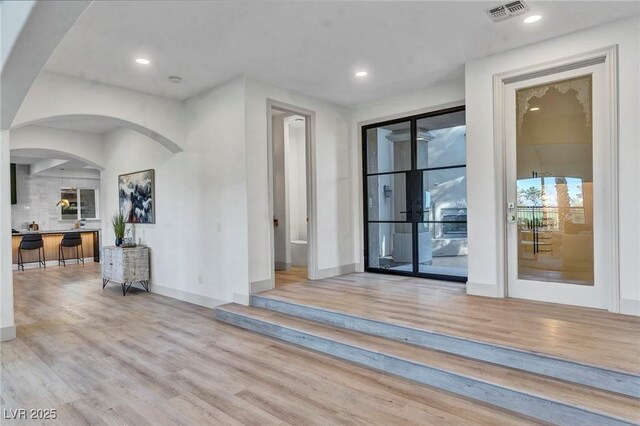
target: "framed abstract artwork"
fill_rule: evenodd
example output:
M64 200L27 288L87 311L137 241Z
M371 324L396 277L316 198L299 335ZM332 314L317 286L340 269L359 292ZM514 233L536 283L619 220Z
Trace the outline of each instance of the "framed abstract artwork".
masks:
M126 223L136 223L155 224L155 192L154 169L140 171L121 175L118 176L119 208L124 217Z

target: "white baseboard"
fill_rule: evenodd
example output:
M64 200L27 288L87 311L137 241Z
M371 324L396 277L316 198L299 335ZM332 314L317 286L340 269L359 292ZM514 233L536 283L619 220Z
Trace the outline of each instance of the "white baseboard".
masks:
M250 306L250 296L248 295L244 295L236 293L234 293L233 298L233 302L239 304L246 306Z
M496 285L481 283L467 282L466 287L466 293L469 295L497 298L502 298L498 294L498 289Z
M317 275L315 279L323 279L345 274L354 273L356 270L356 263L351 264L343 265L331 268L324 269L320 269L317 271Z
M32 269L38 269L40 265L36 262L34 263L26 263L24 266L25 270ZM47 267L54 266L58 266L58 259L54 260L48 260L44 263ZM77 265L75 258L72 259L67 259L66 261L68 265ZM94 263L94 256L88 258L84 258L85 263ZM19 269L17 264L12 264L12 268L14 271Z
M275 261L274 264L274 269L278 271L288 271L290 270L292 265L291 262L285 262Z
M16 329L15 325L11 325L13 326L7 326L0 328L0 341L5 341L12 340L16 338Z
M154 293L201 306L212 308L227 303L227 302L216 299L206 296L200 295L185 291L150 283L150 291Z
M273 281L271 279L267 279L265 280L258 281L250 283L250 290L251 294L253 294L261 292L270 290L275 288Z
M624 299L620 299L620 314L632 315L636 316L640 316L640 301L638 300Z

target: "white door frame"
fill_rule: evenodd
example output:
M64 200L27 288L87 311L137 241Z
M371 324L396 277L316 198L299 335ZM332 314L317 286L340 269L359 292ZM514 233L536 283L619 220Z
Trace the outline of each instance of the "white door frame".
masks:
M607 307L609 311L618 313L620 308L619 250L618 181L618 107L617 66L617 45L563 59L522 68L493 75L494 135L494 157L496 200L497 211L496 218L496 227L498 297L508 297L507 245L506 170L506 126L504 102L505 85L514 82L543 76L598 63L604 63L606 83L609 91L609 104L606 109L609 113L610 166L609 187L611 202L605 209L604 214L609 217L610 245L605 249L608 253L611 265L607 291L608 295Z
M308 278L312 280L317 279L318 275L317 256L317 183L315 170L316 166L315 144L316 138L315 129L316 117L314 111L292 105L271 99L267 99L267 111L268 177L269 182L268 189L270 223L274 215L273 184L273 148L272 109L276 109L305 117L306 170L307 202L307 213L309 220L307 227L307 260ZM270 254L270 289L275 288L275 254L274 247L275 235L273 226L270 226L270 244L269 248Z

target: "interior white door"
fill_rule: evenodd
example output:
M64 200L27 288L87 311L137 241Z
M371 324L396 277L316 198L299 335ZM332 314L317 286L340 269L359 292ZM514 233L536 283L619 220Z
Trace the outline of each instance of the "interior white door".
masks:
M609 251L612 236L607 216L612 200L610 192L611 151L609 147L609 98L606 69L603 63L507 84L505 88L504 109L505 113L506 191L508 293L509 297L599 308L608 308L609 277L612 266Z

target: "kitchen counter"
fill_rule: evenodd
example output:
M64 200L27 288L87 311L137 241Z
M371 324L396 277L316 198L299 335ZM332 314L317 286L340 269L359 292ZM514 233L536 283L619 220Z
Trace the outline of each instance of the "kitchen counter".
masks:
M102 230L100 229L79 228L77 229L53 230L26 231L26 232L22 231L17 233L12 233L13 236L19 236L35 234L64 234L73 232L88 233L99 232Z
M45 258L48 265L57 265L58 261L59 247L61 241L64 235L68 233L82 233L82 247L84 254L85 261L90 261L92 258L94 262L100 262L100 229L94 229L80 228L78 229L54 230L44 230L28 232L12 233L12 244L13 264L17 266L18 256L18 249L23 236L28 235L38 234L42 235L44 246ZM37 250L31 250L29 251L23 250L22 255L25 262L30 262L38 259L38 255Z

